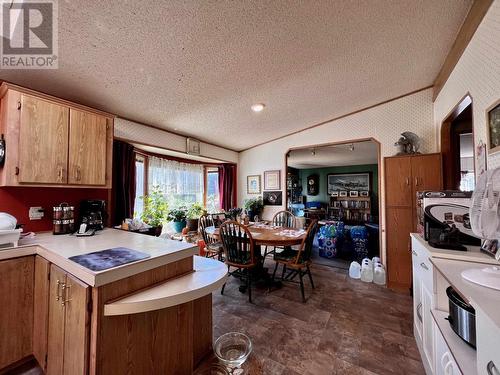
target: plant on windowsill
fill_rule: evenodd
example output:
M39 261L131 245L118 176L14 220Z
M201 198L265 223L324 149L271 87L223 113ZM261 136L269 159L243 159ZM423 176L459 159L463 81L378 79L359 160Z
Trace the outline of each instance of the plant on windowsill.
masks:
M199 219L206 211L202 204L195 202L188 208L186 216L187 216L187 220L186 224L189 231L197 231L198 229L198 223Z
M184 228L185 226L186 228L186 219L187 209L184 207L179 207L169 210L169 211L166 218L170 223L173 230L177 233L181 233Z
M157 236L161 234L163 223L165 222L168 209L168 204L164 197L163 193L158 186L154 186L150 194L140 197L143 201L143 211L140 216L141 220L152 227L151 233Z
M244 204L246 212L249 217L250 221L254 221L255 216L258 215L260 216L262 212L264 207L263 200L261 196L259 196L259 197L247 199Z

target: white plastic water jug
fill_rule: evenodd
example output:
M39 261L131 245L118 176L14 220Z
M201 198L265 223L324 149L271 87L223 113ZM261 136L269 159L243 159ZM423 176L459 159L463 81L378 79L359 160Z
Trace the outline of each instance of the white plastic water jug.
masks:
M360 279L361 275L361 266L358 262L354 261L350 264L349 272L349 276L354 279Z
M362 261L362 266L365 265L372 267L373 267L373 263L372 260L371 260L368 258L364 258Z
M379 265L381 262L381 261L380 257L373 257L372 260L372 262L374 266L378 263Z
M386 273L385 268L381 263L377 263L374 267L373 282L376 284L381 285L385 285L386 281Z
M361 280L365 282L372 282L374 273L373 268L371 261L369 262L363 262L361 269Z

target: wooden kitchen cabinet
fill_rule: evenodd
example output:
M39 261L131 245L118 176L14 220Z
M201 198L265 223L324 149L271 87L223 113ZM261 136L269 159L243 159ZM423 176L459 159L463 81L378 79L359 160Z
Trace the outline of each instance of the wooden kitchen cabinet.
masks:
M24 257L0 261L0 343L0 369L10 365L27 357L32 354L33 304L34 274L34 256Z
M70 184L89 185L106 185L106 172L108 136L109 125L106 117L87 112L71 109L70 113L69 134L69 164L68 180Z
M49 186L72 187L96 187L111 188L112 164L113 115L8 83L3 83L0 89L0 134L4 135L6 146L6 154L5 165L0 170L0 186Z
M416 231L417 222L416 215L416 195L418 191L433 190L440 190L442 186L442 171L441 154L436 153L432 154L422 154L403 156L388 157L384 159L385 175L386 207L386 244L388 287L400 290L408 290L411 285L411 254L410 233Z
M50 283L48 329L47 373L57 375L62 374L71 375L86 374L88 370L89 334L89 328L90 314L88 309L90 300L90 287L78 280L55 265L50 265Z
M19 141L19 172L18 181L22 183L36 183L63 184L67 182L68 133L68 124L69 108L58 104L53 103L28 95L21 94Z

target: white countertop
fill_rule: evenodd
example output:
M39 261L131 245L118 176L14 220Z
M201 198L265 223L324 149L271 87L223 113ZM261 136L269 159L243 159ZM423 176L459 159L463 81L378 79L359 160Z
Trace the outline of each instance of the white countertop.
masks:
M466 246L467 251L452 250L440 249L432 247L428 243L420 234L416 233L411 233L410 236L417 241L428 250L432 258L439 258L460 260L465 261L500 265L492 256L485 253L481 251L479 246Z
M137 233L133 233L114 229L105 229L90 237L77 237L73 235L54 235L50 233L38 233L35 238L21 240L18 247L0 248L0 260L35 254L39 255L92 286L99 286L137 274L170 263L189 257L197 253L197 247L192 244L178 241L169 240ZM68 259L70 257L116 247L124 247L150 254L149 258L98 272L94 272Z
M488 266L485 264L446 259L432 258L431 261L437 271L441 273L448 282L452 285L454 289L462 295L467 301L471 305L476 309L479 308L495 323L497 327L500 327L500 291L482 286L468 281L462 278L461 272L467 269L475 268L480 269Z
M200 298L208 294L221 287L226 281L228 273L227 266L223 263L217 260L198 256L194 256L194 272L175 278L120 299L105 305L104 308L104 315L107 316L133 314L162 309L181 304Z

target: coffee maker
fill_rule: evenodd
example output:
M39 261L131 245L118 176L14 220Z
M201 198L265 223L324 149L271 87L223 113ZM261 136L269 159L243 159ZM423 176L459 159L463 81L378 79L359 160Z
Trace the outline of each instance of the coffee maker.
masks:
M80 204L79 215L79 226L82 224L86 224L86 230L101 230L103 229L108 217L106 209L106 202L103 200L82 200Z

